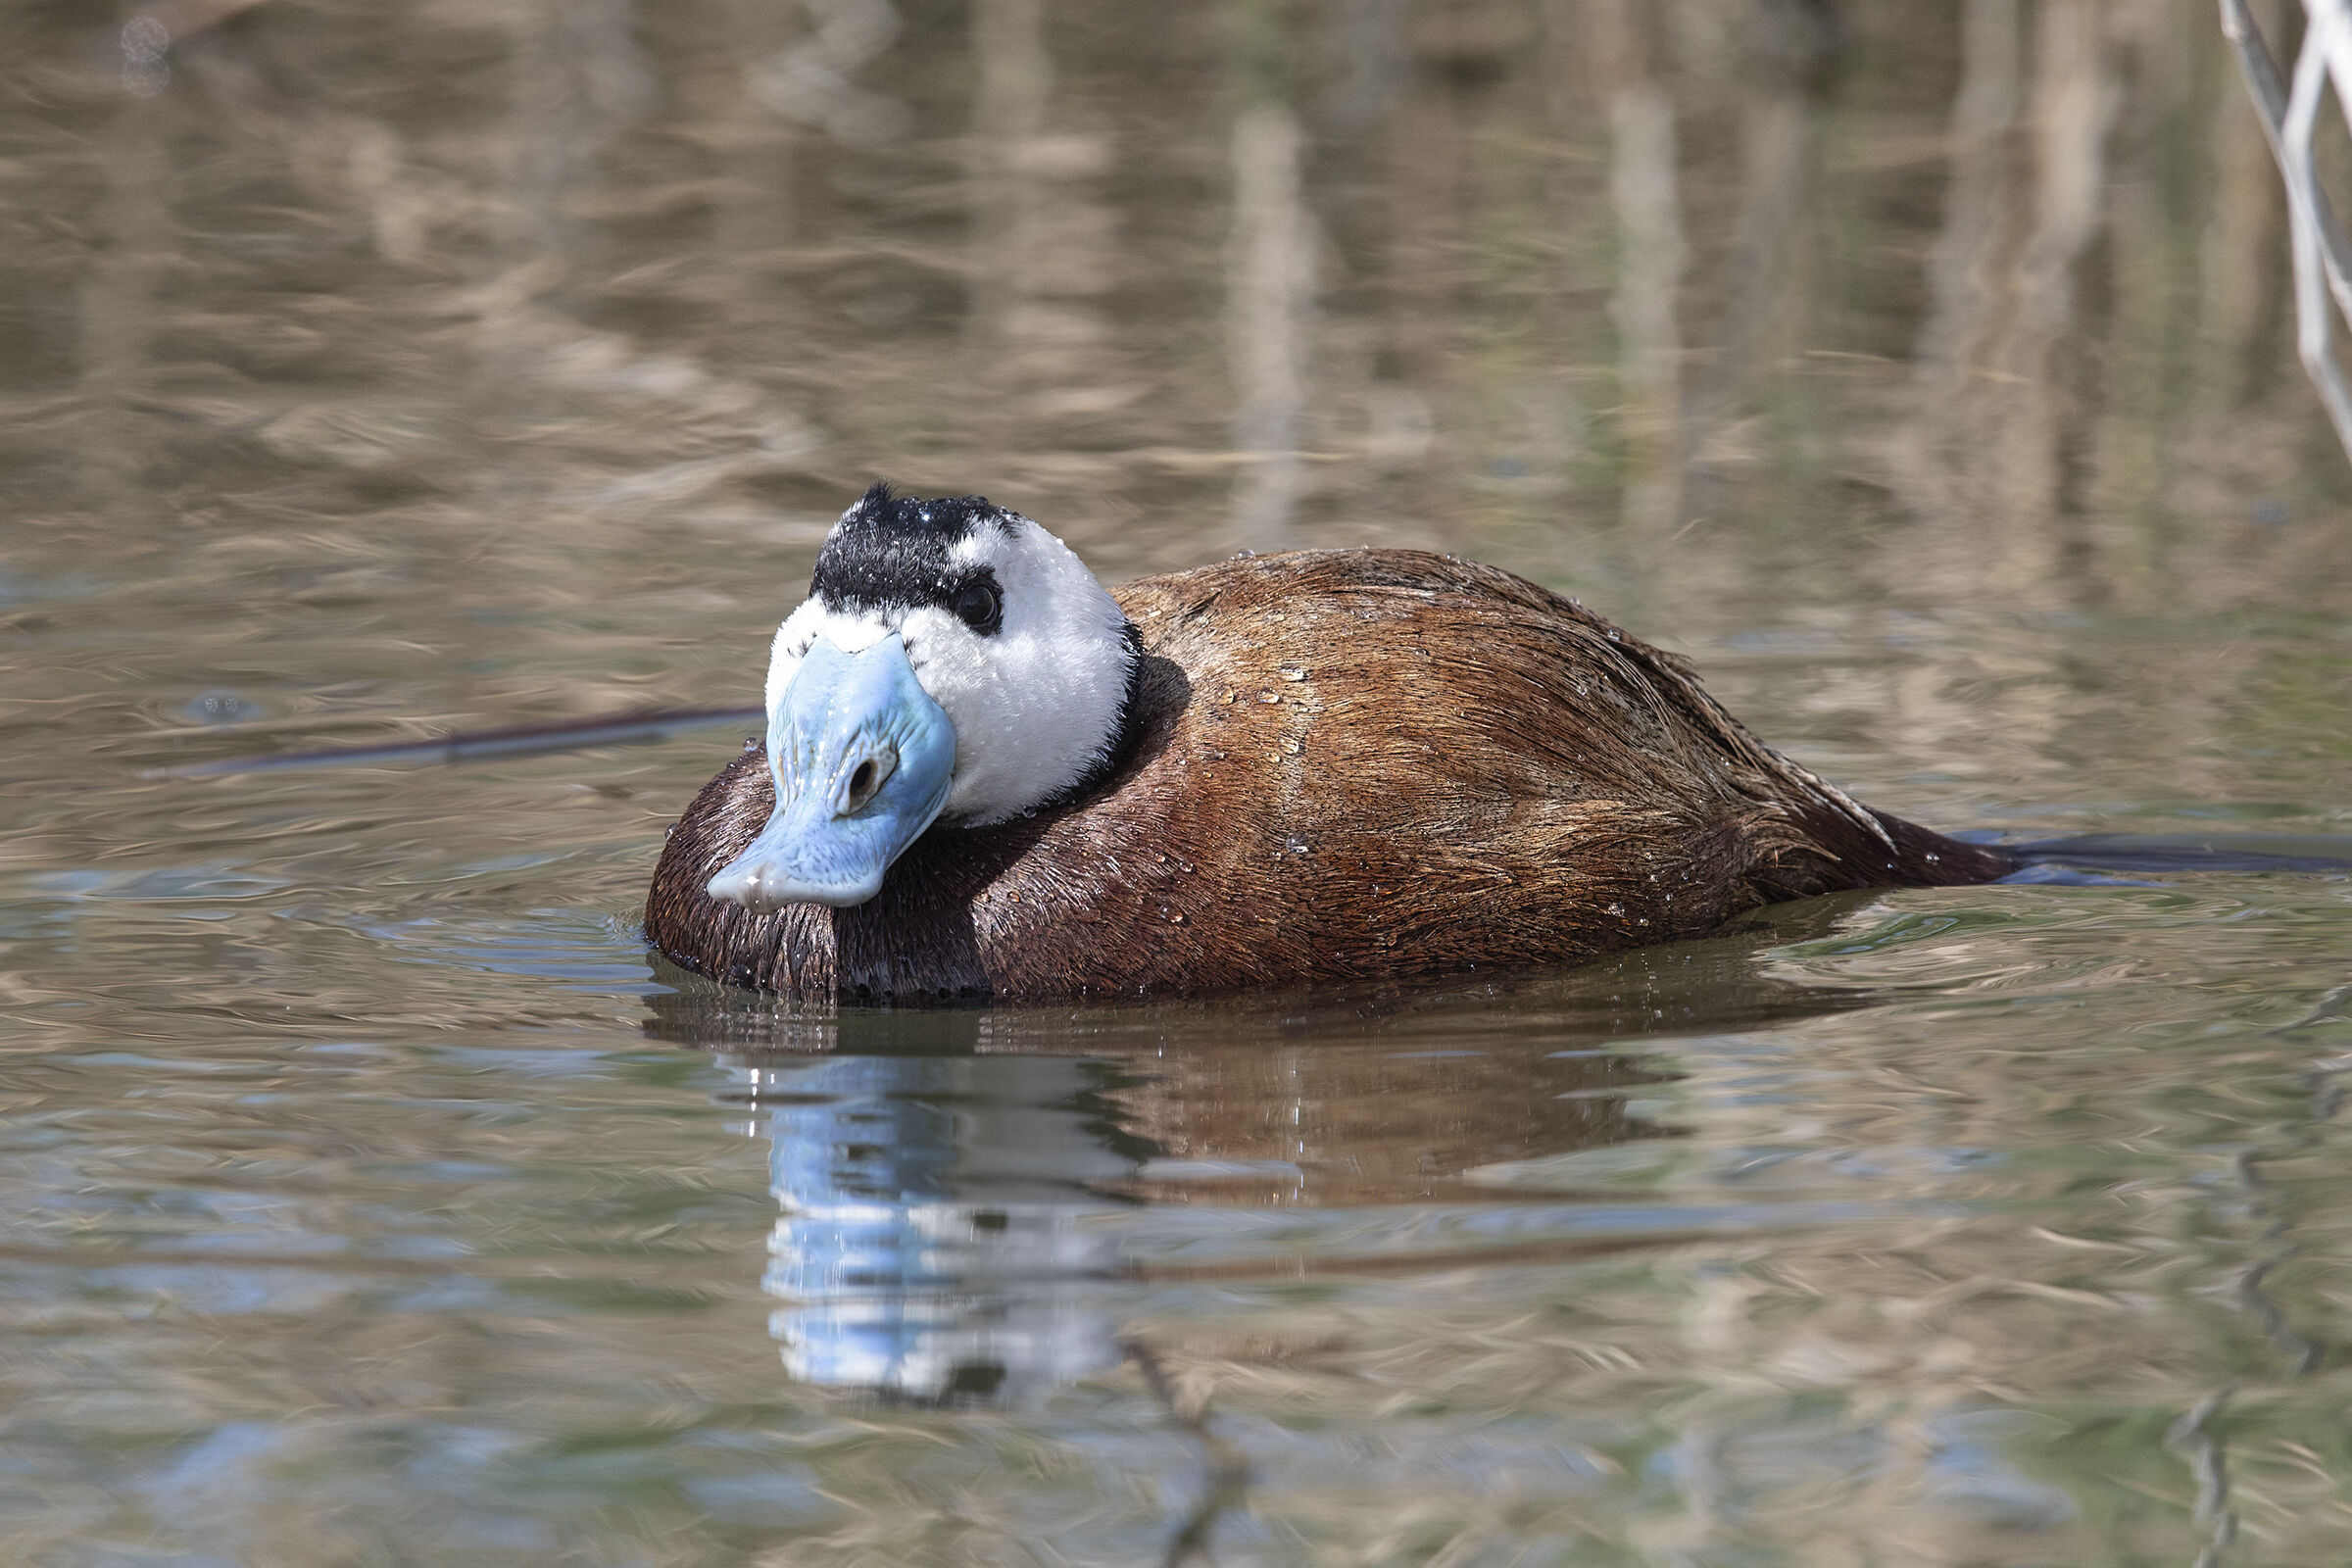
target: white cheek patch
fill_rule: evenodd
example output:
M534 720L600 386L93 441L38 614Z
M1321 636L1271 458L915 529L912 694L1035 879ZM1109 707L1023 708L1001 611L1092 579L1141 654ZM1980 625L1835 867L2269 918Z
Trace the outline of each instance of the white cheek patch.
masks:
M951 549L956 566L992 571L1003 596L1003 623L995 636L983 637L942 612L927 612L917 677L957 727L957 766L946 812L977 824L1003 820L1054 798L1092 771L1117 738L1127 692L1129 660L1123 613L1072 551L1031 520L1016 517L1009 528L984 524Z

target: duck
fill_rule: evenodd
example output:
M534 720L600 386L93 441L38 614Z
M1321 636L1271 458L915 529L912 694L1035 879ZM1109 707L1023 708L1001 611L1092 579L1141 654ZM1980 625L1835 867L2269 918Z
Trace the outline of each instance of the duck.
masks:
M776 630L764 686L766 727L704 787L666 833L643 914L649 944L683 969L800 1003L919 1004L1199 995L1525 970L1703 934L1755 906L1851 889L1979 884L2017 870L2018 858L1869 808L1757 740L1704 690L1690 666L1582 606L1498 567L1419 549L1368 548L1250 555L1106 589L1074 552L1036 521L975 495L922 498L877 482L827 532L802 602Z

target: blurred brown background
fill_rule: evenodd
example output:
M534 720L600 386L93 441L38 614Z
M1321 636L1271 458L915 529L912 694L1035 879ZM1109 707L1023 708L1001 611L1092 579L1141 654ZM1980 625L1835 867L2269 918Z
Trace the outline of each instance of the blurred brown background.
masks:
M184 38L161 62L121 53L102 7L22 4L0 17L4 417L14 528L251 527L348 519L425 529L684 530L803 545L868 476L995 492L1074 535L1112 574L1191 562L1233 547L1397 538L1501 550L1552 575L1620 577L1631 595L1831 574L1834 591L2051 606L2308 596L2343 580L2345 477L2290 359L2278 192L2206 0L1296 0L1109 6L1023 0L453 0L397 7L269 0Z

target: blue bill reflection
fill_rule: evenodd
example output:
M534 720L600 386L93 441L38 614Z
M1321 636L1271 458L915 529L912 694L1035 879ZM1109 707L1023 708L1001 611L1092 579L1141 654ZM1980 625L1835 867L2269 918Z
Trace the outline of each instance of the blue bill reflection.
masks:
M1103 1069L1098 1062L1055 1057L824 1056L744 1068L772 1147L771 1189L781 1208L762 1285L782 1303L769 1320L788 1372L798 1380L925 1401L1014 1401L1073 1381L1118 1361L1116 1227L1105 1223L1131 1206L1096 1189L1133 1176L1142 1161L1117 1150L1094 1100Z

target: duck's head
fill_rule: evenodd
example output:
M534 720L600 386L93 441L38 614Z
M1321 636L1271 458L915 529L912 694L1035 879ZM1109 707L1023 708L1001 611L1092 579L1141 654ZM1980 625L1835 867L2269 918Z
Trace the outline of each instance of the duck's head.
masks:
M809 596L778 628L766 687L766 752L777 800L771 818L753 843L707 883L710 895L762 910L793 902L852 906L874 897L890 864L938 818L979 827L1071 799L1110 762L1126 723L1140 651L1120 608L1071 550L1031 520L976 498L900 498L878 483L832 527L811 573Z

